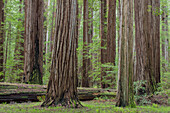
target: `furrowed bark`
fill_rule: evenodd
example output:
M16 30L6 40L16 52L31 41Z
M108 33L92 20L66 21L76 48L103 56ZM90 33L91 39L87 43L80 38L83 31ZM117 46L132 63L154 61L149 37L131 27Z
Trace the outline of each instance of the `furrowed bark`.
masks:
M41 107L56 106L74 107L76 108L81 106L81 105L78 98L77 91L77 71L76 66L77 68L76 57L76 33L77 21L76 16L77 10L76 6L77 4L77 0L57 0L57 9L56 28L54 36L55 37L52 58L51 72L47 89L47 93L46 98Z
M107 0L101 0L101 23L100 28L101 44L101 64L105 65L103 64L107 63L107 48L106 50L107 46L107 23L106 25L107 21L106 15L107 11ZM104 88L106 87L105 81L106 77L106 67L105 69L102 65L101 70L101 87Z
M159 13L160 1L158 0L153 0L149 1L143 0L135 0L135 27L136 25L135 29L136 33L135 37L136 43L136 72L135 77L137 81L144 81L146 82L145 87L146 85L146 90L147 94L152 93L156 90L156 83L159 83L160 81L160 29L159 31L160 25L160 18Z
M44 4L42 0L35 0L37 1L31 0L25 0L25 29L24 48L24 66L25 82L36 84L41 84L43 83L42 79L43 75L43 17L44 19L43 12L43 4Z
M118 91L117 96L118 100L117 101L116 106L123 107L128 106L135 107L133 92L133 0L121 0L121 5L120 9L121 13L120 22L120 41L119 58L119 62L118 79Z

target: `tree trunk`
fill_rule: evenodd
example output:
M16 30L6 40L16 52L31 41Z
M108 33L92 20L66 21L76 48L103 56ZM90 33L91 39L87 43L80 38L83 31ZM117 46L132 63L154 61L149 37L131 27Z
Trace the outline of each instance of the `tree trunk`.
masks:
M107 40L107 23L106 25L107 21L107 16L106 18L107 14L106 16L107 12L107 0L101 0L101 24L100 28L101 44L101 63L103 66L106 62L107 64L107 48L106 50L107 46L106 48ZM101 70L101 88L105 88L106 87L105 83L106 75L106 67L105 69L102 65Z
M93 33L93 0L89 3L88 14L88 76L90 76L92 72L92 56L93 54L89 51L92 49L92 45L93 41L92 43ZM89 77L89 86L92 87L93 87L93 83L92 80L93 82L93 77Z
M44 19L43 12L43 6L44 4L42 0L35 0L37 1L29 0L25 0L25 37L24 42L25 54L24 68L25 78L25 82L27 82L35 84L42 84L43 70L43 17Z
M135 77L136 79L142 81L140 80L146 81L146 90L147 94L152 93L155 91L156 83L159 83L160 81L160 43L159 38L160 40L160 34L159 27L160 27L159 5L160 5L159 0L154 1L154 0L149 1L139 0L135 0L135 29L136 33L135 37L136 43L136 73Z
M0 77L0 82L4 81L5 80L5 76L3 74L3 56L4 58L3 49L4 35L4 29L3 31L4 27L3 29L4 23L4 5L3 0L0 0L0 74L1 72Z
M154 58L152 62L153 62L153 64L154 76L156 80L156 84L159 83L160 83L160 0L153 0L152 3L152 18L153 18L152 20L153 24L152 22L153 33L152 31L153 35L153 40L150 40L155 42L156 43L150 42L153 43L154 47L153 48L152 58Z
M84 18L83 22L84 20L83 25L83 70L82 83L82 87L89 87L89 77L88 75L89 67L88 63L89 65L88 61L89 63L88 55L88 51L89 53L88 48L88 38L89 40L88 35L88 22L89 24L88 19L89 15L88 10L88 0L84 0L83 3L84 1L84 7L83 20Z
M48 45L49 38L49 20L52 18L49 18L49 11L47 11L47 15L46 20L47 18L47 23L46 28L47 26L46 31L46 41L45 50L46 48L45 52L46 56L45 59L46 57L45 62L47 66L48 60L49 55L48 57L49 51L49 43ZM47 3L47 10L49 10L50 4L50 0L48 0Z
M54 37L53 39L54 35L53 37L54 32L53 34L54 31L53 26L55 18L54 14L55 16L55 3L56 5L55 0L53 2L53 10L52 15L53 13L51 26L50 40L49 46L50 58L51 58L52 54L51 56L52 53L53 47L53 43Z
M168 70L169 57L168 54L169 53L168 49L169 45L168 30L168 9L166 5L167 5L167 1L165 2L163 2L162 11L163 11L162 16L162 24L163 22L162 29L162 55L163 59L162 68L163 72L167 72Z
M43 104L42 103L42 107L44 106L48 107L49 106L55 106L60 105L58 106L74 107L78 107L81 105L78 99L77 92L77 84L76 55L76 38L77 38L75 34L77 25L76 22L76 9L77 11L76 5L77 1L75 0L57 0L57 11L56 26L56 31L54 35L55 37L54 43L54 47L52 59L51 72L47 89L47 93L46 98Z
M119 63L118 80L118 92L117 94L118 100L116 104L116 106L123 107L128 106L135 107L134 101L133 90L133 0L121 0L121 8L120 27L120 41L119 58Z
M108 3L109 4L108 11L108 18L107 33L107 63L112 63L110 64L115 65L116 51L116 0L109 0ZM112 83L114 83L112 82L116 80L115 75L112 75L112 73L109 73L113 76L107 78L109 80L110 78ZM113 71L113 69L111 68L107 71ZM108 87L111 85L107 84L106 83L106 87ZM112 86L116 86L114 85L116 84L112 85Z

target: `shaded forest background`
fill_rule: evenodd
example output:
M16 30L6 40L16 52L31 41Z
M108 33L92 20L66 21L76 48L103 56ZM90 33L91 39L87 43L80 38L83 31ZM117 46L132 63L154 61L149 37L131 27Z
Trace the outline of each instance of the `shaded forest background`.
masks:
M0 2L4 1L4 5L3 12L4 13L3 20L0 27L0 56L0 82L20 83L47 84L49 80L50 74L50 70L52 55L55 30L56 10L56 0L44 0L43 8L39 7L42 12L40 18L43 18L44 22L38 23L39 29L42 29L40 34L44 34L38 37L42 37L41 41L42 45L41 51L39 53L33 52L35 50L29 51L29 56L37 56L34 54L38 54L39 58L35 57L35 59L31 57L35 62L28 60L27 55L24 56L26 50L29 50L29 40L25 39L26 35L32 32L28 30L29 23L25 23L25 18L28 18L28 22L30 21L34 22L28 14L30 10L25 10L25 2L22 0L1 0ZM77 49L77 56L78 86L86 87L103 88L117 88L118 73L119 51L119 41L120 33L119 35L120 12L119 1L115 0L116 4L115 9L111 9L115 11L115 15L111 14L115 20L115 25L111 26L116 30L110 31L109 25L113 25L109 21L109 5L113 3L106 4L103 0L103 6L101 5L101 1L97 0L88 0L88 2L84 2L84 4L82 0L78 0L78 18L77 22L78 28L78 38L76 43ZM159 11L154 14L160 15L160 44L160 65L160 77L159 86L158 90L168 89L170 84L169 82L170 68L169 62L170 60L169 33L170 33L168 29L170 29L168 24L170 20L168 16L170 11L169 7L170 3L168 0L161 0L160 5ZM34 79L34 75L32 78L36 81L29 81L26 75L35 73L25 67L32 64L34 68L38 68L35 66L40 66L40 70L35 70L39 72L38 78ZM136 73L135 69L139 67L138 66L136 60L138 56L136 55L135 42L133 48L134 55L133 56L134 62L133 64L135 68L133 73ZM147 81L138 81L137 77L133 77L137 79L134 84L135 88L136 88ZM135 12L138 7L134 7L134 17L133 22L135 23ZM134 23L133 31L134 39L135 41L135 25ZM148 6L148 13L152 8L152 6ZM41 64L40 65L36 65L36 61ZM111 36L109 41L109 31ZM40 62L36 60L41 59ZM139 38L139 42L141 41Z

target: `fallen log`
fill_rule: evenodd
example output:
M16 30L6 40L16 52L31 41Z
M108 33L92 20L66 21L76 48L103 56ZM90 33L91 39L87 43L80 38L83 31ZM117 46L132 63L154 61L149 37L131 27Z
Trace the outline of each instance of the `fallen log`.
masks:
M22 84L16 84L0 82L0 103L7 102L7 103L12 102L24 102L33 101L31 102L43 101L45 98L47 88L46 85L40 85ZM102 97L107 96L105 97L111 98L116 96L116 90L114 89L108 89L94 88L90 88L78 87L78 96L80 100L91 100L97 97Z

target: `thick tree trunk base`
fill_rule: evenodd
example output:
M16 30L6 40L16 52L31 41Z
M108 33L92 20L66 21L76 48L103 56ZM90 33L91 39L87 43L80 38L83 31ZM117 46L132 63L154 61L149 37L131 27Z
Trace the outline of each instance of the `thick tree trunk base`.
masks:
M40 106L43 107L44 107L55 106L53 107L58 106L62 106L68 108L79 108L84 106L80 103L80 102L78 98L74 97L75 98L65 98L53 99L49 98L44 101L46 102L42 102L44 103Z

